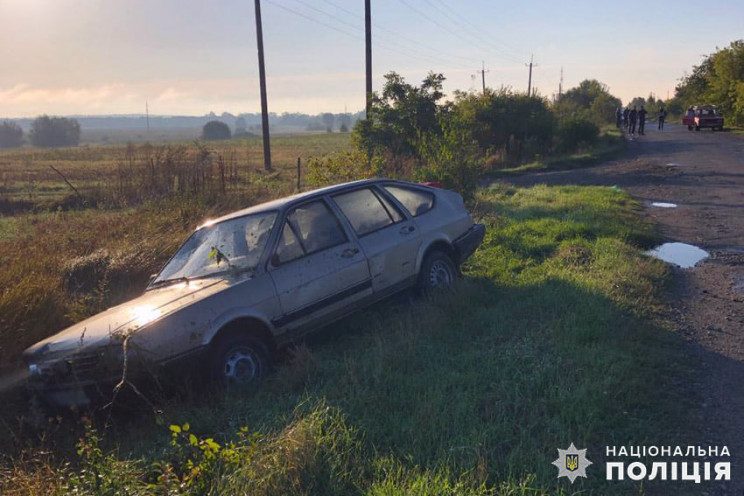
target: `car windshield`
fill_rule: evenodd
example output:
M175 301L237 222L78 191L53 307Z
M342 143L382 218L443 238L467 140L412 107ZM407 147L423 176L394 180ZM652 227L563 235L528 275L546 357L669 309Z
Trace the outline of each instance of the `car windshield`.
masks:
M204 277L228 271L237 271L254 269L257 265L266 245L277 214L276 212L263 212L261 213L232 219L199 229L185 242L153 282L153 285L170 281Z

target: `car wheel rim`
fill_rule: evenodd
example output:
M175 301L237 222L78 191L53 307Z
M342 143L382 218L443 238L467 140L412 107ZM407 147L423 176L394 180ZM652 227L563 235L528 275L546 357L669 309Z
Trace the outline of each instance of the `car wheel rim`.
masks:
M229 382L242 383L247 383L254 379L259 374L259 365L254 351L249 348L238 348L233 350L227 355L223 365L223 372L224 376Z
M438 259L432 265L429 272L429 286L432 288L443 288L448 287L452 283L453 277L451 269L447 263Z

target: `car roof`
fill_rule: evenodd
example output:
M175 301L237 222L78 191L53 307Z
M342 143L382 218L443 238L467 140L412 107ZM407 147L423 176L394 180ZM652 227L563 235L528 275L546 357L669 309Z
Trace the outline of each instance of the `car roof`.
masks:
M209 226L229 220L257 213L275 210L280 210L297 203L313 198L322 196L358 186L377 184L384 182L387 183L397 183L406 185L417 186L416 184L382 178L375 178L343 183L300 193L256 205L230 213L215 219L211 219L197 228L197 230L202 227Z

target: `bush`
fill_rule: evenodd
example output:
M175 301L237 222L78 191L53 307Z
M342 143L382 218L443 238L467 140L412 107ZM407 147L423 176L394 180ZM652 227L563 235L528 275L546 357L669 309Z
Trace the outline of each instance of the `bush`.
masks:
M374 177L378 171L376 167L368 167L368 159L364 153L356 151L332 154L317 158L310 158L307 163L307 174L306 181L310 187L318 187L338 183ZM379 162L379 157L375 162Z
M415 172L418 180L441 182L448 189L452 189L460 193L468 204L472 204L479 177L483 169L483 160L476 141L470 129L469 122L463 122L452 117L442 120L442 134L428 137L422 145L422 154L428 163Z
M0 148L9 148L20 147L23 142L23 129L15 123L11 121L4 121L0 126Z
M44 115L36 118L32 123L29 135L31 142L34 146L48 147L76 146L80 140L80 125L77 120L60 117L51 117Z
M599 127L589 120L573 117L565 120L559 125L558 134L561 150L565 152L571 152L583 147L589 146L595 143L599 135Z
M232 137L231 131L228 125L220 121L209 121L203 126L202 135L202 139L207 140L226 140Z

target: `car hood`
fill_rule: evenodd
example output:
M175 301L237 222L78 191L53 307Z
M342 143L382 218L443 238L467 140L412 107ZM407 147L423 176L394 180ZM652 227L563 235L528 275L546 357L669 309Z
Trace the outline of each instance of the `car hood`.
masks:
M57 356L86 347L103 344L114 336L136 331L175 311L227 288L232 282L225 279L205 279L175 284L148 291L136 298L97 314L37 343L25 351L23 355L26 359Z

